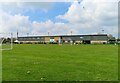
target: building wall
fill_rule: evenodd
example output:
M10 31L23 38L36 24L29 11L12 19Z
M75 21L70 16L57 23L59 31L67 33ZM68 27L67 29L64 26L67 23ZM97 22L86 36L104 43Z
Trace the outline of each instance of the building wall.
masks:
M75 43L81 43L83 41L75 41Z
M55 41L58 42L60 41L60 37L54 37Z
M50 37L45 37L45 42L48 43L50 42Z
M107 43L107 39L106 41L104 40L95 40L97 41L93 40L95 41L91 41L91 44L100 44Z
M72 40L72 43L83 43L83 41L87 41L86 42L90 41L91 44L96 43L107 43L108 40L107 35L74 35L70 36L72 35L69 35L65 36L39 36L25 37L18 37L18 41L23 42L44 42L48 43L51 41L49 40L54 40L54 42L61 43L71 43Z

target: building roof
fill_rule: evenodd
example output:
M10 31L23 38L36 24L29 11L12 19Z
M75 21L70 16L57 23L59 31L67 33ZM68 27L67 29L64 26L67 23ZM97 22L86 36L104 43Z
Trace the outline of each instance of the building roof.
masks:
M39 37L79 37L92 36L107 36L107 34L92 34L90 35L60 35L48 36L24 36L24 38L29 38L36 37L34 38ZM21 37L23 36L19 37L17 38L23 38Z
M93 35L66 35L52 36L30 36L22 37L18 37L18 40L21 41L44 41L45 39L45 37L50 37L50 39L54 39L54 37L59 37L63 40L68 41L73 40L77 41L82 40L107 40L108 39L107 34L97 34Z

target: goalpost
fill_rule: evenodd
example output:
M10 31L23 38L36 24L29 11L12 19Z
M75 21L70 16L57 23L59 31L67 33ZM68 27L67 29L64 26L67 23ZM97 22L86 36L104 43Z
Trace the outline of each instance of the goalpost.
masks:
M12 50L13 48L13 34L11 33L0 33L0 83L2 82L2 51L5 50Z
M2 50L0 50L0 83L2 82ZM0 49L2 49L1 40L0 41Z

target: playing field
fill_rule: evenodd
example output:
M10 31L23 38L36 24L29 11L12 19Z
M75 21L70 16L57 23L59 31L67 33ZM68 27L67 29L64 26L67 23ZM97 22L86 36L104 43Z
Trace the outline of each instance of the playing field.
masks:
M118 46L116 45L50 45L30 44L22 44L20 45L14 45L14 46L13 50L5 51L3 51L3 81L44 81L42 80L49 81L76 81L81 80L86 81L97 80L110 80L114 81L118 79Z

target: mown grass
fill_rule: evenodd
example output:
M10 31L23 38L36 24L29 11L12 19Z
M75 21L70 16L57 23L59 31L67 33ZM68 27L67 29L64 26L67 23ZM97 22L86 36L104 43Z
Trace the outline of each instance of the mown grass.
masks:
M14 45L14 49L12 50L7 51L3 51L3 81L76 81L80 80L85 81L95 81L104 80L102 81L110 80L114 81L118 79L118 46L112 45L45 45L25 44L21 45L23 44L19 45Z

